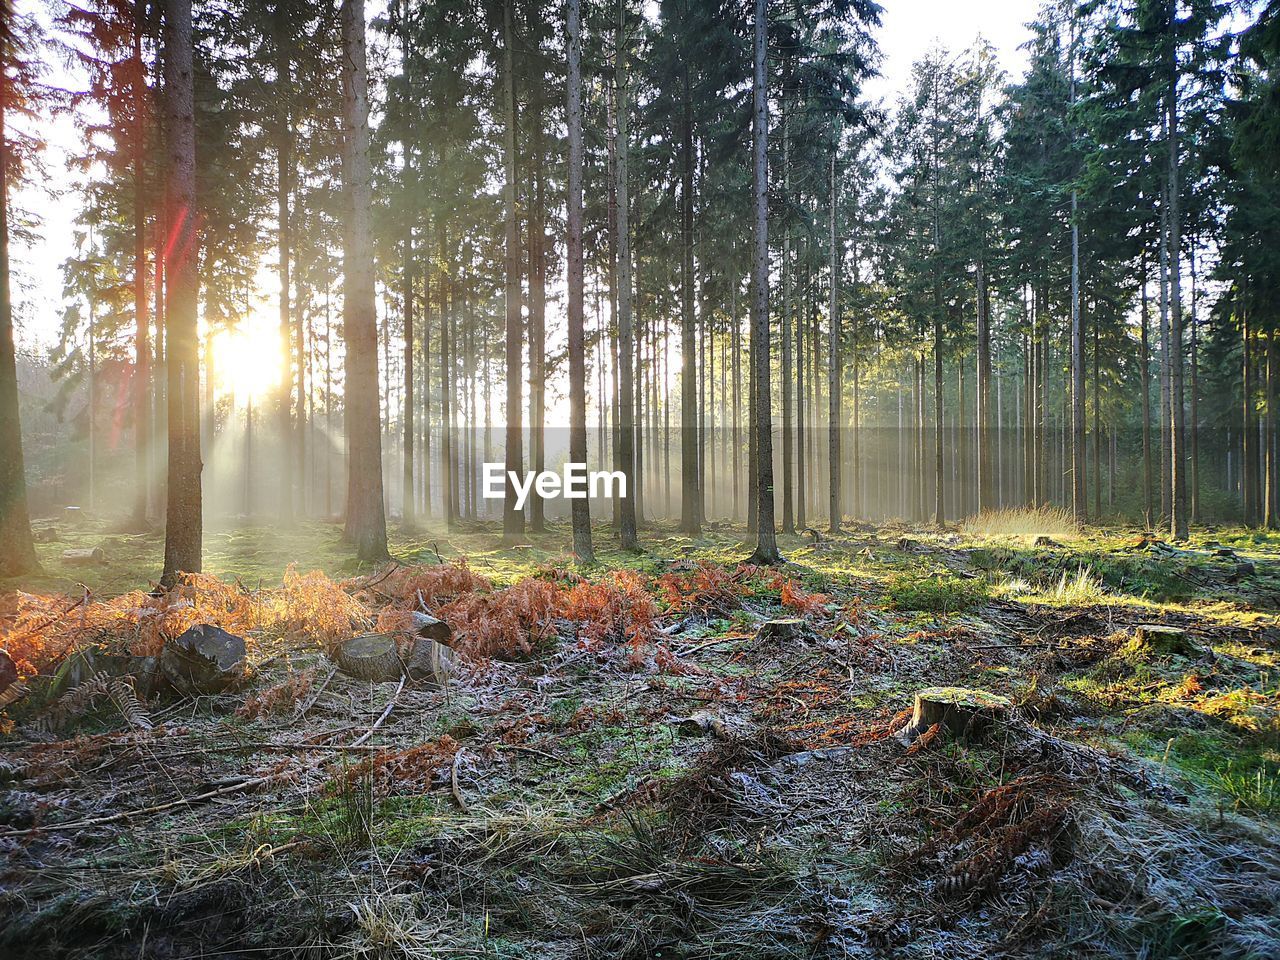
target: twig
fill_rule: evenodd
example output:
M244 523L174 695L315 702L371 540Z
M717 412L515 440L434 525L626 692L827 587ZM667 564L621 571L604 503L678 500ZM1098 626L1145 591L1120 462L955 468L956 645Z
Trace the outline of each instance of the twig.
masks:
M295 719L299 720L304 718L309 710L314 707L332 679L336 674L338 667L334 666L311 698L298 712Z
M355 748L365 743L383 723L392 711L397 701L399 695L405 686L406 676L402 675L397 687L382 713L365 734L364 734L351 744Z

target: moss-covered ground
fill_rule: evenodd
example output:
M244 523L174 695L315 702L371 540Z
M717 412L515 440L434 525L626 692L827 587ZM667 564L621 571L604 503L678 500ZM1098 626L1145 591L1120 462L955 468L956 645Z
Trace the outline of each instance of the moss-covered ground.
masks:
M530 657L469 662L446 690L358 682L332 670L320 649L294 638L266 647L250 680L223 695L147 702L154 730L130 730L111 701L59 722L15 704L0 752L0 955L43 957L329 956L356 957L1280 957L1280 535L1235 529L1202 530L1180 545L1124 528L1048 538L897 526L848 528L836 537L782 537L784 578L745 577L714 605L660 606L661 656L636 658L580 643L567 623ZM39 546L46 573L0 589L107 597L145 586L157 576L162 537L73 518ZM205 571L254 589L278 585L288 564L342 578L374 574L352 562L335 525L207 530ZM487 526L392 533L392 555L405 565L461 561L501 586L572 567L567 526L555 524L511 549ZM592 580L623 566L648 576L734 568L750 551L741 531L727 526L695 539L649 527L641 554L620 552L602 524ZM959 739L938 728L908 743L898 735L919 688L968 687L1008 696L1016 708L993 732ZM1181 653L1135 642L1135 628L1151 622L1186 630ZM98 546L103 565L66 566L63 549ZM776 638L762 623L799 616L805 628Z

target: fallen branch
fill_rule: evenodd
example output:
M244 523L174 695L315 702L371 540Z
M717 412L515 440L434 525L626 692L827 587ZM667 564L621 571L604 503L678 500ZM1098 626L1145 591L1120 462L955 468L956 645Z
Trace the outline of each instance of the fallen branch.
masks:
M357 747L363 744L376 732L392 711L397 701L398 697L405 685L407 677L402 675L397 687L382 713L365 734L358 738L351 746Z

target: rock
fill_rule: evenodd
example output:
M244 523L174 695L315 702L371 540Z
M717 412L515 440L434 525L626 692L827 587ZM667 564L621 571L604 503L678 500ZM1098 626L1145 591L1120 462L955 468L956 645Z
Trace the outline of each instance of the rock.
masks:
M71 565L94 565L106 563L105 552L99 547L92 548L71 548L64 550L61 556L62 562Z
M935 724L951 734L962 737L981 736L993 723L1006 719L1012 707L1011 701L1006 697L975 689L951 687L921 689L916 695L912 719L902 734L903 739L909 740L923 733Z
M776 642L808 638L810 631L805 620L798 618L781 618L767 621L760 625L757 632L757 639Z
M1184 629L1160 624L1143 624L1135 628L1133 637L1128 647L1131 652L1152 653L1163 655L1178 655L1194 658L1201 656L1204 651L1191 641Z
M671 718L678 732L685 736L696 736L707 732L719 737L727 736L727 729L724 721L721 717L706 711L699 711L687 717Z
M177 692L187 695L195 695L221 692L243 678L247 670L245 640L211 624L198 624L177 637L166 642L159 658L160 671Z

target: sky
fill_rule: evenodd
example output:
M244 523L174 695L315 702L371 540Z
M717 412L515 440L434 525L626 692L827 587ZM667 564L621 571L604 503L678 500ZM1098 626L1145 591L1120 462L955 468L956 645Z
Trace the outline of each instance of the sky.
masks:
M908 82L912 64L937 42L953 51L965 48L981 36L994 45L999 61L1011 80L1021 76L1027 59L1020 47L1030 36L1025 24L1033 19L1040 0L879 0L884 8L878 38L882 54L881 75L869 83L868 95L891 106ZM71 119L64 115L53 120L41 119L41 126L48 143L45 157L50 182L25 188L12 198L13 206L29 209L39 217L38 238L32 245L15 244L12 251L19 349L32 352L45 349L54 343L63 309L61 265L73 249L73 221L79 207L67 172L67 158L78 137ZM19 0L19 8L32 6L31 0Z

